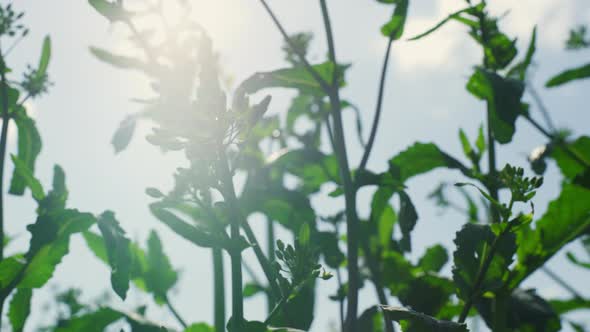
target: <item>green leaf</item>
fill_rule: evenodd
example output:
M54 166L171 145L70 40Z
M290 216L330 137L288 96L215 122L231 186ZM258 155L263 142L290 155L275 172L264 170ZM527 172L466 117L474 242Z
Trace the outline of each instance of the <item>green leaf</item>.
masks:
M426 173L436 168L442 167L463 169L463 167L459 162L442 151L434 144L430 143L422 143L418 142L408 148L389 160L390 172L399 179L402 183L414 176Z
M239 94L252 94L266 88L290 88L299 90L302 93L313 95L326 95L321 86L304 67L296 67L292 68L288 68L267 72L256 73L241 83L238 88ZM324 62L324 63L312 66L313 68L325 82L331 82L335 66L330 62ZM337 80L341 88L345 85L344 74L346 70L351 66L348 65L338 65L338 75Z
M51 40L49 36L46 36L43 41L42 52L36 74L38 79L46 75L51 56Z
M545 263L551 257L567 244L586 233L590 226L590 190L573 184L565 184L558 198L549 203L547 211L535 224L537 228L523 227L518 232L518 263L514 270L511 286L516 287L525 278Z
M89 4L100 14L107 19L112 23L119 21L124 21L131 17L132 13L129 12L123 9L123 1L117 0L110 2L106 0L88 0Z
M506 316L506 326L512 331L556 332L561 330L560 318L550 304L538 295L534 289L516 289L509 296L497 295L496 299L485 297L478 300L476 304L478 311L485 321L488 326L493 326L494 322L495 316L502 315ZM501 305L494 305L494 301L503 301L499 297L506 298Z
M262 286L256 283L248 283L244 286L243 293L244 298L248 298L258 294L260 293L264 293L266 289Z
M556 161L563 175L568 179L572 180L583 173L587 169L568 154L562 146L556 145L551 153L551 157ZM582 136L570 143L566 143L569 150L576 154L576 156L590 164L590 137L586 136Z
M82 234L88 247L95 255L100 260L105 264L109 264L109 260L107 250L103 238L99 235L90 231L86 231L82 233Z
M450 20L462 18L461 17L460 15L466 12L473 10L473 7L468 7L453 13L448 16L444 19L438 23L432 28L416 36L409 38L408 40L412 41L420 39L434 32L443 26L448 22L450 21Z
M546 87L556 87L575 80L585 79L590 77L590 63L585 65L564 71L551 78L546 84Z
M90 331L104 331L106 327L118 320L124 317L122 314L109 308L101 308L96 311L79 316L60 322L60 326L54 332L67 332Z
M73 209L67 209L65 210L54 211L39 216L34 224L27 226L27 228L31 233L31 237L29 249L25 256L28 261L24 276L18 287L26 288L41 288L51 277L56 267L68 252L70 235L87 230L95 221L94 215L87 213L83 213Z
M403 307L381 306L386 318L397 322L404 321L408 321L409 325L410 326L403 331L430 332L469 332L465 324L461 324L450 321L443 321L427 315Z
M409 0L397 0L395 5L395 9L393 14L389 22L382 26L381 31L383 35L392 39L392 40L396 40L400 38L403 34L409 5Z
M418 215L416 210L410 198L404 190L399 193L400 197L399 224L401 229L402 235L402 248L407 251L411 251L411 233L415 226L418 219Z
M22 180L23 185L30 188L32 195L35 200L39 202L45 198L45 194L42 186L38 179L35 178L31 170L25 162L12 155L11 157L13 161L15 169L11 186L10 192L18 195L20 191L21 182Z
M0 287L4 288L8 286L17 276L21 270L25 267L26 262L22 256L23 255L16 255L7 257L0 262Z
M450 298L455 292L455 286L451 280L437 276L428 274L417 275L408 282L407 285L400 290L397 296L402 304L415 310L428 315L437 315L444 306L449 302Z
M562 315L573 311L580 310L590 309L590 300L588 300L577 298L571 298L573 299L561 300L551 300L550 303L553 308L557 314Z
M34 174L35 164L42 147L41 138L36 126L34 120L27 116L25 111L15 113L13 117L18 130L18 151L17 156L28 168L32 174ZM11 182L9 192L15 195L22 195L27 187L28 181L15 169Z
M93 55L99 60L120 69L132 69L137 70L148 73L155 73L155 68L151 67L146 64L141 60L132 57L121 55L114 54L106 50L100 48L94 47L90 47L89 49L92 55Z
M458 294L461 299L466 300L470 298L475 293L482 294L488 291L492 291L502 286L505 274L513 260L513 256L516 251L516 240L514 234L510 233L504 235L499 238L493 233L489 225L466 224L457 234L455 239L456 249L454 253L453 279L458 289ZM475 289L477 280L482 264L495 242L497 248L485 275L479 287Z
M536 50L537 27L535 26L533 30L529 45L524 59L509 70L507 74L507 77L518 79L524 83L526 79L526 73L532 62L532 59Z
M150 210L152 214L177 234L196 245L202 247L211 248L215 247L220 249L223 245L220 239L217 239L198 228L186 222L171 212L163 208L158 203L150 204Z
M177 272L172 267L168 258L163 251L161 242L156 232L152 231L148 239L148 248L146 257L147 269L144 278L146 287L154 296L158 303L164 303L168 292L176 283L178 279Z
M215 332L214 328L205 323L197 323L189 326L183 331L185 332Z
M438 244L427 249L424 255L419 259L418 266L425 272L439 272L444 266L447 262L449 257L445 248L442 245Z
M126 117L120 124L118 128L112 138L111 143L116 153L120 152L127 148L133 136L135 130L138 116L134 114Z
M340 183L339 165L336 156L325 154L313 148L305 148L294 150L284 150L272 156L267 162L272 173L287 172L302 179L301 188L305 193L314 193L320 190L322 185L331 182Z
M566 254L569 261L574 264L581 267L588 269L590 269L590 262L583 262L578 259L573 253L569 252Z
M125 237L125 233L115 218L114 212L107 211L99 216L97 223L100 231L103 237L107 253L109 264L111 268L111 284L113 289L122 300L125 300L129 286L131 262L130 243L129 239Z
M493 72L478 67L475 72L471 77L467 85L467 90L475 96L488 102L488 109L491 113L491 126L493 134L497 141L503 144L510 142L515 131L515 122L522 109L521 99L524 92L524 86L522 82L518 80L508 78L504 78Z
M18 288L11 301L8 316L14 332L22 332L25 326L26 320L30 313L31 307L32 289L28 288Z

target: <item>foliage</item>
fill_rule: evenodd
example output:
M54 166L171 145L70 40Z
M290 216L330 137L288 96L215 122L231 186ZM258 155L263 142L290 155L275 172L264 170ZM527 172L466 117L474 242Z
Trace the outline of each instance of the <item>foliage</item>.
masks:
M367 167L379 123L391 45L401 42L406 22L411 19L410 0L377 0L392 13L379 32L388 42L380 83L375 117L365 141L363 123L354 102L340 98L350 65L338 61L327 3L319 0L328 43L328 58L309 63L313 35L305 33L288 34L266 1L260 1L283 37L286 67L257 71L233 88L223 85L223 72L212 42L204 29L190 18L190 2L175 2L184 14L171 23L161 16L162 1L140 3L143 7L129 7L124 1L88 0L89 5L110 24L121 24L131 33L130 44L137 52L130 56L91 46L90 51L97 59L119 69L140 72L151 82L150 98L140 100L142 108L126 115L110 141L117 154L130 147L139 121L153 125L146 140L163 152L174 151L186 159L173 175L172 188L147 187L150 213L172 234L213 255L213 325L184 319L173 305L174 289L182 275L173 265L159 234L152 230L144 245L130 239L112 210L97 216L66 207L68 193L62 168L55 166L52 189L46 192L34 172L42 141L33 119L27 115L24 100L42 95L50 86L47 72L51 51L50 38L45 38L38 67L28 70L19 84L5 77L11 73L2 58L0 96L3 124L0 157L5 158L8 121L14 121L18 129L18 152L11 157L15 165L9 192L21 196L28 189L37 204L36 221L27 227L31 235L28 251L7 257L0 255L0 307L11 296L8 318L15 332L24 330L35 290L46 284L69 249L70 238L79 232L94 255L109 267L111 289L123 301L131 290L149 294L157 305L165 306L178 323L175 328L150 319L145 304L127 311L110 305L109 301L85 305L75 289L56 296L56 303L67 310L46 331L86 331L127 328L136 331L233 332L309 331L315 318L317 290L330 280L337 282L337 291L329 299L338 302L340 331L394 332L394 321L405 331L468 331L467 319L479 317L493 331L558 331L567 323L580 332L584 327L563 317L566 312L590 309L589 301L570 288L572 299L544 299L533 289L524 289L526 280L571 242L578 241L590 252L590 140L587 136L573 137L553 128L546 129L534 119L533 107L524 102L539 35L535 26L521 57L515 39L501 30L501 20L490 12L485 1L471 2L410 41L422 39L451 23L460 23L482 51L481 63L472 68L464 89L485 106L473 141L461 127L458 142L465 156L454 157L436 144L418 141L390 157L380 173ZM456 232L453 249L436 243L422 251L412 240L419 223L426 223L411 192L414 178L443 169L455 172L465 180L452 186L444 180L429 197L443 210L454 208L465 215L464 223ZM523 168L508 164L499 168L498 149L514 142L518 121L528 122L548 140L529 159L535 177ZM561 172L561 190L539 216L535 215L534 198L542 184L548 160L553 160ZM0 8L0 37L26 36L28 30L18 22L23 17L8 5ZM345 110L354 111L355 131L364 153L358 166L353 165L342 115ZM265 295L269 309L264 320L256 321L244 316L244 303L256 295ZM546 85L551 88L590 77L587 64L556 74ZM572 29L565 47L573 51L589 47L584 26ZM291 91L292 99L285 111L269 115L277 88ZM264 216L267 248L263 248L251 226L255 213ZM312 201L327 196L340 200L340 208L329 216ZM359 290L372 287L377 291L370 308L359 314ZM358 191L367 189L372 194L366 217L359 214ZM259 278L242 257L252 251L265 278ZM576 268L589 268L588 258L568 252L567 257ZM155 36L150 32L160 19L165 33ZM456 190L466 204L454 203L450 190ZM226 317L226 291L231 293L230 317ZM287 234L292 240L277 239L277 234ZM394 300L404 307L389 306ZM444 267L451 261L450 274Z

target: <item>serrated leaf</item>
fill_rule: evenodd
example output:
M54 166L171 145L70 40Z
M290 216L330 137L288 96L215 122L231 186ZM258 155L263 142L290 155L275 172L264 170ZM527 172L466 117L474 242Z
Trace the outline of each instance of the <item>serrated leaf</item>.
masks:
M516 240L514 234L510 233L506 234L499 238L493 233L489 225L466 224L456 235L454 242L456 245L456 249L454 253L453 279L458 289L458 295L461 299L466 300L472 297L475 292L478 295L488 291L492 291L503 285L505 274L513 260L513 256L516 251ZM475 284L480 273L480 269L489 252L494 244L497 249L482 280L479 285Z
M120 227L119 223L115 218L114 212L106 211L97 219L98 226L104 240L109 264L111 268L111 284L113 289L122 300L125 300L127 292L129 288L131 262L130 243L129 239L125 235L124 230Z
M172 267L168 258L163 250L161 241L156 232L152 231L149 236L148 241L148 248L146 256L146 262L147 268L144 277L146 287L154 296L158 303L164 303L168 292L176 283L178 279L177 272Z
M547 210L543 216L535 222L536 228L522 227L518 233L518 263L514 270L511 286L516 287L525 278L540 267L551 257L567 244L586 233L590 226L590 190L573 184L565 184L558 198L550 202Z
M505 144L510 142L515 131L515 122L517 118L522 112L522 106L521 101L524 91L524 86L521 81L508 78L504 78L493 72L478 67L475 72L471 77L467 85L467 90L480 99L487 101L490 114L491 126L495 139L500 143Z

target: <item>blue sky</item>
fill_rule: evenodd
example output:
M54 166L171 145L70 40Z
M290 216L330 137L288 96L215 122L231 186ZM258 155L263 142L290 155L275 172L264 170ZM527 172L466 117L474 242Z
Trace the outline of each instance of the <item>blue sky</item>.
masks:
M159 230L172 261L181 271L180 291L172 297L183 316L195 321L211 321L210 254L178 239L151 216L147 208L150 198L143 193L146 186L168 189L174 169L184 163L182 156L171 154L162 155L142 137L149 126L142 127L128 150L116 156L109 142L120 120L139 109L128 99L146 95L147 83L141 75L117 70L99 62L88 53L89 45L127 52L124 28L110 26L82 0L18 0L14 4L27 12L26 19L32 34L11 55L9 60L17 69L36 62L43 36L50 33L53 43L53 56L49 74L55 85L48 95L30 104L45 144L36 170L44 183L49 183L53 164L59 163L66 171L70 193L70 206L97 213L109 209L114 211L131 237L143 242L151 228ZM436 143L455 156L462 155L457 133L462 126L472 137L483 118L484 105L467 94L463 87L472 69L480 60L478 49L466 36L465 28L451 23L438 32L419 42L400 42L394 45L384 104L384 114L369 168L376 171L385 169L389 158L417 140ZM534 80L558 125L579 134L588 134L590 119L587 103L590 80L550 90L540 88L548 77L562 69L587 62L589 52L564 52L563 45L569 28L575 24L590 23L590 5L587 0L490 0L491 11L499 15L510 9L500 26L509 34L518 38L520 47L525 47L534 24L538 25L539 39ZM192 0L195 18L209 31L227 74L237 83L257 71L271 70L285 65L280 49L281 38L257 0ZM329 0L340 61L352 63L343 96L359 105L366 124L372 119L381 62L386 41L379 33L379 26L389 18L391 9L374 1ZM428 245L439 242L449 245L464 218L454 213L440 214L425 197L441 179L452 182L458 179L454 173L440 171L411 181L409 190L420 212L420 219L414 234L418 257ZM89 298L109 287L107 269L76 239L70 248L71 253L58 268L55 276L57 285L80 287ZM315 33L310 59L322 62L326 50L318 2L310 0L291 1L271 0L271 4L289 32L310 31ZM406 36L421 32L464 4L461 0L418 0L411 3ZM8 196L6 206L7 233L19 236L10 250L14 252L26 247L28 236L24 226L34 220L33 199ZM525 155L545 140L526 123L519 119L513 146L500 148L499 160L525 166ZM337 319L337 306L324 298L335 290L335 284L330 283L320 288L314 331L324 331L326 326ZM590 295L585 283L590 274L567 263L562 252L549 264L584 294ZM557 195L560 179L552 165L547 174L548 180L534 201L540 208ZM543 275L537 273L525 286L538 288L542 295L557 296L565 293ZM355 141L353 117L348 113L345 118L351 163L357 166L362 151ZM262 298L255 298L245 306L249 318L262 319L266 305ZM284 113L291 94L277 90L270 109L271 113ZM336 209L341 202L336 199L323 198L313 201L316 206L327 213ZM175 324L170 315L154 307L149 309L153 319ZM34 305L39 309L46 301L51 287L35 292ZM140 304L145 298L133 291L126 304L114 299L116 306ZM360 213L366 215L370 192L362 192L359 198ZM361 297L363 306L373 304L373 291L367 287ZM27 329L47 319L38 309ZM253 228L261 228L260 220L252 219ZM572 245L567 250L580 251L579 247ZM577 315L589 323L588 315ZM13 152L15 147L13 138L9 143Z

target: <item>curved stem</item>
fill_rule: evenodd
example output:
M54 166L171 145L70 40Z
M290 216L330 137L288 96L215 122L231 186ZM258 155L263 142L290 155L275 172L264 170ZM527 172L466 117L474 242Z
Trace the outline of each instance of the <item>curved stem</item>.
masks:
M551 131L555 132L556 128L554 123L546 106L542 99L531 82L527 83L529 93L533 98L534 101L541 112L544 118L547 125L550 129Z
M270 262L275 261L275 236L274 225L273 220L267 217L267 248L268 258ZM276 302L275 297L267 293L267 310L269 314L275 306Z
M188 325L187 324L184 319L183 319L175 308L172 304L167 296L165 298L166 305L167 307L174 316L179 323L180 323L183 328L187 328Z
M360 163L359 170L365 169L372 150L381 116L385 84L386 82L386 75L390 57L391 49L394 39L392 34L389 38L383 62L380 81L376 108L372 124L370 135L363 155Z

